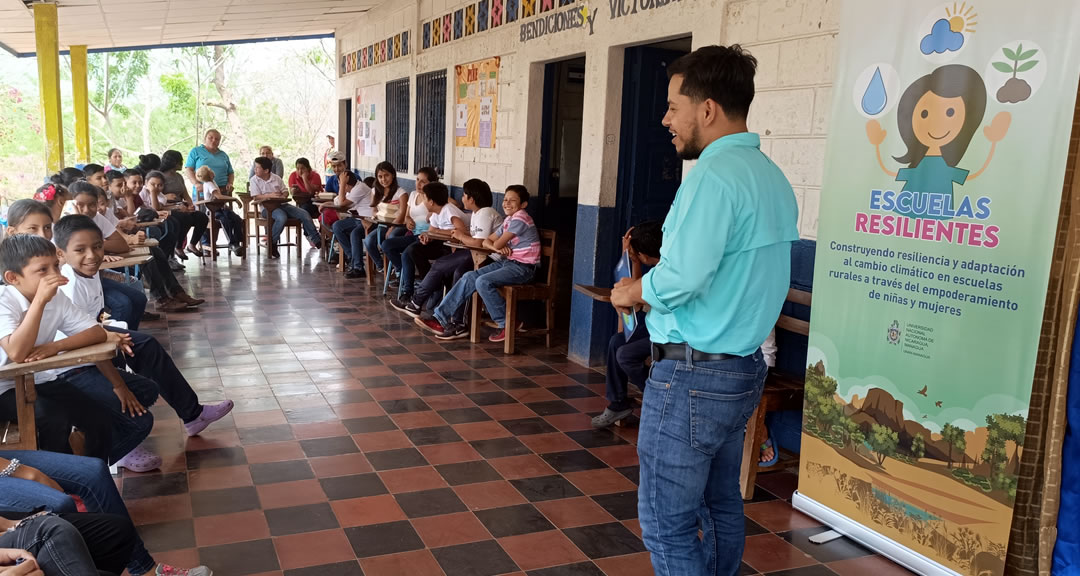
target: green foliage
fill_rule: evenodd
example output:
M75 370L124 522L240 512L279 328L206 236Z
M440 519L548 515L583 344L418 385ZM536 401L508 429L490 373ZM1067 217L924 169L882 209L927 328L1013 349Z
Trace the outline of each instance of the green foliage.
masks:
M877 424L873 424L871 433L868 441L872 449L877 455L879 465L883 464L886 457L895 455L899 440L897 432L887 427Z
M1026 421L1023 416L1004 414L993 414L986 417L988 436L987 444L982 454L983 460L987 462L990 468L993 487L1007 491L1011 488L1014 493L1016 480L1014 476L1006 473L1009 456L1006 451L1006 442L1013 442L1018 449L1013 453L1014 458L1019 447L1023 445L1024 437L1026 430Z
M966 448L965 431L948 423L943 426L942 435L943 439L949 446L948 467L952 468L954 450L958 452L963 453Z
M1015 77L1017 73L1028 71L1032 69L1038 64L1038 60L1033 60L1019 64L1035 56L1039 49L1023 50L1022 44L1019 44L1015 50L1005 47L1002 50L1004 54L1012 63L1000 62L1001 61L992 62L992 66L997 70L1001 72L1011 74Z
M805 416L814 426L816 430L831 433L833 425L837 423L843 415L842 407L836 402L835 398L837 383L834 379L825 375L819 375L811 365L807 370L805 384Z
M911 447L911 452L913 456L917 459L925 457L925 441L921 435L916 435L912 438Z
M150 63L148 51L114 52L88 55L88 82L90 89L90 103L107 121L114 111L125 117L130 114L130 98L136 94L139 89L139 84L149 75Z

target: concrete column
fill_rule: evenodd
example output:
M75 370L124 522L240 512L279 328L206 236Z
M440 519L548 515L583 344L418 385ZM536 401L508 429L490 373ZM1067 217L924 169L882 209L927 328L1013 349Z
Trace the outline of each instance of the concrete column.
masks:
M59 59L58 24L57 5L52 3L34 3L33 8L35 27L36 54L38 66L40 96L46 153L46 168L49 173L57 172L63 168L64 161Z
M77 161L85 164L91 162L88 91L87 68L87 46L70 46L70 58L72 81L75 124L75 138L78 155Z

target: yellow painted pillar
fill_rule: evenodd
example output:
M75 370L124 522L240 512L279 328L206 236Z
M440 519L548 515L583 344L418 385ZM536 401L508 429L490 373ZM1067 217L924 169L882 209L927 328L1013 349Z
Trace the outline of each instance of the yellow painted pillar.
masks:
M40 99L41 103L46 155L46 168L50 173L59 171L64 165L62 118L60 84L58 27L57 5L53 3L34 3L33 7L35 26L36 54L38 66Z
M73 90L73 96L75 127L75 137L79 163L90 163L90 138L87 66L87 46L70 46L70 59Z

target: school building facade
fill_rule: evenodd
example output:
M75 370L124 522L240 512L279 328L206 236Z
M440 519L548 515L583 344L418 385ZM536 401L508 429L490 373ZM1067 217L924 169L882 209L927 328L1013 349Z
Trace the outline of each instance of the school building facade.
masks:
M836 38L839 30L839 0L441 0L383 3L335 30L338 63L339 147L348 151L353 167L372 174L378 162L390 157L407 188L418 168L434 164L455 192L469 178L483 179L498 193L511 184L524 183L534 195L530 211L541 227L558 230L561 304L557 329L569 334L569 357L590 364L600 363L616 321L612 308L571 290L572 284L610 285L622 235L630 225L648 219L662 219L689 164L679 161L661 120L666 108L666 62L705 45L740 43L757 58L756 97L749 118L750 129L761 134L763 151L781 167L793 185L800 207L800 234L805 238L816 238ZM483 71L487 79L469 78L470 69Z

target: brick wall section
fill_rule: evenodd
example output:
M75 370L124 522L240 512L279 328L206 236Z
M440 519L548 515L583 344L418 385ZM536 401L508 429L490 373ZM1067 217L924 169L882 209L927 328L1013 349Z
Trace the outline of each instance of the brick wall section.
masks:
M723 44L740 43L758 59L756 83L757 93L749 116L749 128L762 136L762 149L784 170L794 188L800 209L800 233L803 238L816 238L824 165L827 123L831 105L835 45L839 26L840 0L736 0L728 3L725 10Z
M1080 192L1073 187L1080 143L1080 100L1078 100L1074 115L1049 282L1021 463L1005 574L1026 576L1049 575L1048 553L1052 553L1056 530L1056 512L1060 489L1060 444L1063 438L1063 397L1068 376L1071 335L1076 315L1077 297L1077 261L1080 251L1071 246L1080 233L1080 218L1073 214L1073 206ZM1040 539L1044 550L1040 556Z

